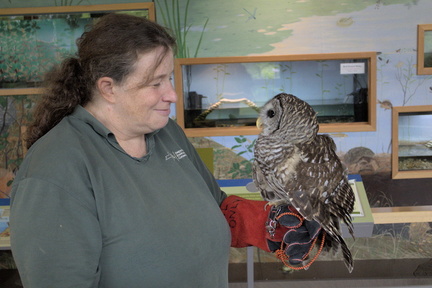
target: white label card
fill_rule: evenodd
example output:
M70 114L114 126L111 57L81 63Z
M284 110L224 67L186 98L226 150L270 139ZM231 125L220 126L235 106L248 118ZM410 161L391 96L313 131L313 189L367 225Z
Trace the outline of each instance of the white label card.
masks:
M340 66L340 74L364 74L365 72L365 63L341 63Z

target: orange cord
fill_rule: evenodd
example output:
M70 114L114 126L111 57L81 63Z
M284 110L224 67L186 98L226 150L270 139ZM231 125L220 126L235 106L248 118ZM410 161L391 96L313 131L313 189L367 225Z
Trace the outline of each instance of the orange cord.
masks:
M287 228L294 229L301 227L303 223L304 218L298 214L297 213L289 212L284 212L286 213L282 213L276 217L276 220L279 220L282 216L289 215L293 216L298 218L300 222L299 223L299 224L295 226L289 227Z
M320 246L316 254L311 261L306 264L306 265L299 267L295 267L289 264L289 256L286 255L284 250L284 246L285 246L284 242L282 240L281 248L275 252L276 257L281 260L284 264L286 266L294 270L298 270L307 269L313 264L318 257L322 251L324 246L326 234L324 230ZM314 247L318 238L319 237L315 238L309 250L302 259L304 260L307 258Z

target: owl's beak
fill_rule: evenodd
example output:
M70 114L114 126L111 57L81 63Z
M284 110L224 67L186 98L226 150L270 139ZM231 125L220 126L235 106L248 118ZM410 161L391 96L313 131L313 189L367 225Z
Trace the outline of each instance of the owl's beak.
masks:
M261 118L262 117L258 117L256 123L256 127L261 130L263 125Z

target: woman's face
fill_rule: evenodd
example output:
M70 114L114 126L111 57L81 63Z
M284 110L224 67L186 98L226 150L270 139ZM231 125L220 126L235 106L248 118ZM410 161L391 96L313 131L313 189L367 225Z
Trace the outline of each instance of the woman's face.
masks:
M169 117L171 104L177 102L177 96L171 81L174 67L174 59L172 51L167 53L155 71L154 75L148 82L148 74L153 66L164 50L161 46L152 52L143 55L139 57L135 65L135 70L119 85L115 85L114 90L116 101L114 106L117 123L121 123L121 128L123 132L131 136L138 136L146 134L162 128L167 124Z

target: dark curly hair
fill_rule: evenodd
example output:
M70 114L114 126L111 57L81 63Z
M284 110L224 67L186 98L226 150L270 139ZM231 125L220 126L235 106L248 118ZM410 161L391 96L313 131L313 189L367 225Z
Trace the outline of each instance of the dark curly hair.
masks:
M76 56L64 59L62 63L45 75L44 93L34 109L33 120L27 130L26 140L28 148L55 126L66 116L72 113L77 105L83 106L92 99L97 80L103 77L109 77L120 84L134 69L134 65L140 55L148 53L159 47L163 47L165 51L160 57L153 68L153 73L166 54L176 49L175 39L165 28L145 18L122 14L107 14L96 21L96 23L77 40L78 51Z

